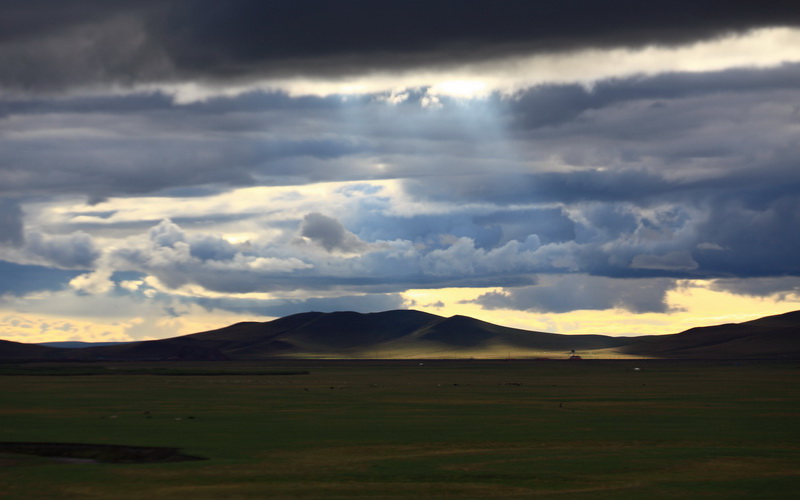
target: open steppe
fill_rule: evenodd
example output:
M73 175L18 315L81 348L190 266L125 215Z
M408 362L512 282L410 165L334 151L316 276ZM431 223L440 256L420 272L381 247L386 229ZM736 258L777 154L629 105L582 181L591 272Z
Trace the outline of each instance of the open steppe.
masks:
M782 498L800 488L800 362L675 361L409 360L397 361L281 360L265 362L71 363L5 365L6 375L1 376L0 442L79 443L169 447L205 460L168 463L97 463L0 452L0 496L11 499L50 498L74 499L367 498L677 498Z

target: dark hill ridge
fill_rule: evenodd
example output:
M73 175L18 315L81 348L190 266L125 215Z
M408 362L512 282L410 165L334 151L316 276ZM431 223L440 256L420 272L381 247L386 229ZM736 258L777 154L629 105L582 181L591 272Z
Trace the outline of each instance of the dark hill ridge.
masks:
M497 357L509 354L520 357L543 357L564 358L571 349L587 357L642 357L688 359L800 359L800 311L767 317L743 323L694 328L678 334L640 337L615 337L600 335L567 335L530 331L505 327L464 316L445 317L413 310L396 310L369 314L350 312L321 313L313 312L297 314L267 322L243 322L215 330L160 340L71 349L0 341L0 359L12 360L33 359L69 360L250 360L284 358L412 358L435 357Z
M544 351L552 351L562 354L573 349L588 350L597 350L626 345L633 340L628 337L614 337L599 335L565 335L530 331L505 327L489 323L466 316L457 315L452 317L443 319L424 328L418 332L420 340L438 341L447 344L468 347L484 344L491 341L502 340L507 346Z
M680 333L671 335L642 337L640 341L623 348L624 353L661 358L713 359L800 359L800 311L786 313L745 322L693 328Z
M313 356L357 355L361 351L403 337L426 325L444 319L438 316L413 310L402 310L365 314L350 312L319 313L313 312L296 314L265 323L250 322L237 324L217 330L189 335L185 337L200 341L219 350L233 359L255 359L275 357L291 357L298 354Z
M57 357L62 350L57 348L32 344L21 343L9 341L0 340L0 359L11 360L20 359L18 360L31 359L48 359Z

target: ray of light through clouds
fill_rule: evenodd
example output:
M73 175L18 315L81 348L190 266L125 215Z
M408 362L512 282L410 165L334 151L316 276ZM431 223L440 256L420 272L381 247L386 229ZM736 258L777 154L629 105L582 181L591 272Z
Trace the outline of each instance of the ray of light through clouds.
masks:
M7 0L0 8L0 329L0 338L19 341L152 339L191 333L244 320L264 320L304 311L417 309L443 315L463 314L504 325L559 333L658 334L800 309L800 6L790 1L735 2L435 1L82 1Z

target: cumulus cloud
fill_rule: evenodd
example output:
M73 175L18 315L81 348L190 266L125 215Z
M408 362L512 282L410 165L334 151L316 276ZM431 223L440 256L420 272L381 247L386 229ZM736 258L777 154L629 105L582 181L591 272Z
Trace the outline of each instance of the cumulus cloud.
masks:
M169 247L174 248L177 243L183 243L186 241L186 237L185 233L178 225L167 219L161 221L158 225L152 228L148 232L148 238L156 247ZM204 239L201 244L201 247L208 241Z
M254 248L248 244L237 247L218 236L188 233L177 224L169 220L163 220L143 235L128 237L124 248L117 248L109 254L107 259L120 270L138 272L155 277L159 283L168 289L177 289L187 285L199 285L208 290L223 292L241 293L298 285L287 285L291 280L287 277L291 272L312 269L313 265L293 256L273 255L266 248Z
M111 280L112 270L104 268L102 268L93 272L80 275L72 279L69 283L70 287L79 292L93 295L106 293L114 289L115 283Z
M329 252L338 251L346 253L356 253L367 248L367 245L351 232L346 229L338 220L319 213L310 213L305 216L300 231L300 236L309 240L321 246Z
M500 247L489 250L476 248L474 240L467 238L460 238L444 249L435 249L421 256L421 269L426 274L436 276L500 275L504 274L529 272L541 268L544 264L536 251L541 247L537 235L529 235L524 242L514 240Z

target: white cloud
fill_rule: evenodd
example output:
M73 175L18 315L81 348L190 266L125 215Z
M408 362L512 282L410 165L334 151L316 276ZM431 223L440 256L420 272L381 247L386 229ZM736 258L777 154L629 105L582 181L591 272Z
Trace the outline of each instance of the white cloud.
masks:
M112 270L107 268L102 268L93 272L80 275L72 279L69 283L70 287L77 291L94 295L106 293L112 290L115 286L114 282L110 279L112 274Z
M141 280L124 280L119 283L119 287L130 292L134 292L140 289L145 283Z

